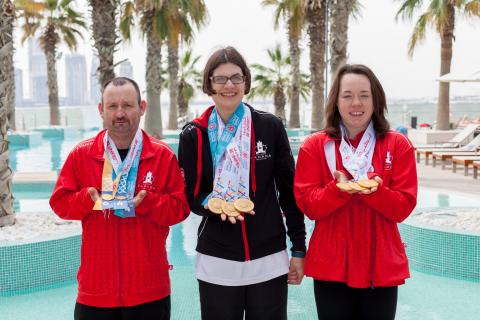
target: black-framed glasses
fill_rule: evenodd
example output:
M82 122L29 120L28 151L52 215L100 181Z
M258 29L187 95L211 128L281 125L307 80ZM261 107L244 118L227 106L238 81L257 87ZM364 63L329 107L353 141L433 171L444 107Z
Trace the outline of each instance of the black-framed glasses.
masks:
M211 76L210 79L213 83L218 84L226 84L228 81L229 80L234 84L240 84L245 82L245 76L240 74L235 74L229 77L225 76Z

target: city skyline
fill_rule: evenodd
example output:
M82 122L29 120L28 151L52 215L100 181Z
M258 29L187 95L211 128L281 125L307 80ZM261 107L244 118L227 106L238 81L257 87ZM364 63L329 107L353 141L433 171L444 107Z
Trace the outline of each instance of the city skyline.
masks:
M381 2L370 0L363 0L362 4L361 15L357 20L351 20L349 32L349 62L367 64L375 71L382 83L389 99L402 99L435 98L438 94L438 86L440 51L438 35L432 31L428 31L426 40L417 47L411 60L407 55L408 40L413 29L413 22L395 21L395 14L399 6L398 2ZM257 2L229 2L218 0L205 0L210 14L210 24L198 32L193 44L184 48L192 48L195 55L202 55L197 67L201 70L208 56L218 47L230 44L236 47L243 53L248 63L268 63L266 49L271 48L277 43L281 44L284 51L288 50L285 27L282 23L276 32L273 27L273 8L263 7ZM453 48L452 73L467 74L480 69L480 60L477 55L480 50L480 42L476 41L480 27L480 22L465 21L457 18L456 37ZM134 32L131 44L124 42L118 46L118 51L115 55L115 63L127 59L133 67L132 73L143 91L145 87L145 44L139 32ZM451 96L480 96L480 86L476 84L451 84ZM77 53L85 55L89 72L87 78L91 78L93 53L89 34L85 34L85 41L80 44ZM23 69L25 83L27 75L25 68L25 46L21 47L16 41L15 67ZM302 43L303 52L301 62L301 69L308 72L308 40L306 34ZM65 80L65 71L59 61L58 66L60 96L66 96ZM234 25L228 12L235 12L237 17L248 16L248 19L240 19L245 22ZM209 99L201 93L196 96L197 101ZM165 89L162 95L162 105L167 99ZM65 54L71 53L62 46L59 50ZM24 94L31 95L28 88L24 88ZM15 36L17 40L21 35L18 29ZM83 12L87 12L87 7L82 7ZM252 41L253 34L256 40Z

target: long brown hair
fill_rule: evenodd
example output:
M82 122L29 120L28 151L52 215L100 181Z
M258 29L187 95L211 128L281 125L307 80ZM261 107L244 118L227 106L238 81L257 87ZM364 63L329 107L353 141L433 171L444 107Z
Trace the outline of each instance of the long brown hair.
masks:
M372 118L374 127L377 137L383 137L390 129L389 123L385 116L388 111L387 109L385 92L380 82L371 69L364 65L360 64L345 64L339 68L333 80L327 100L325 111L325 126L324 131L330 135L337 138L341 136L340 126L341 118L338 108L338 98L340 90L340 86L341 80L345 74L351 74L364 75L369 79L373 102L373 111Z

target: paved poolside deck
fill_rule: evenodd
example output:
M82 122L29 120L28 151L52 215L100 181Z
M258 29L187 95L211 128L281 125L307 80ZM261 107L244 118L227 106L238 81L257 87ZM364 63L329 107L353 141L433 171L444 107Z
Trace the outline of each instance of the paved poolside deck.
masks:
M480 179L472 179L472 173L468 176L463 176L463 170L458 170L454 174L451 169L451 164L447 166L445 170L442 170L440 166L434 167L425 164L422 162L417 164L417 170L419 185L423 187L453 191L471 194L476 196L480 196ZM24 183L47 182L55 183L57 178L57 173L52 171L50 172L16 172L13 177L13 183Z
M423 163L417 163L417 170L419 185L423 187L445 190L449 192L459 192L466 193L477 196L480 196L480 179L472 179L472 172L471 168L469 176L464 176L463 170L458 170L454 174L451 169L451 164L447 165L446 169L442 170L440 166L434 167L431 165L426 165Z
M50 182L55 183L57 179L57 173L53 171L49 171L51 172L15 172L13 176L13 183L39 183Z

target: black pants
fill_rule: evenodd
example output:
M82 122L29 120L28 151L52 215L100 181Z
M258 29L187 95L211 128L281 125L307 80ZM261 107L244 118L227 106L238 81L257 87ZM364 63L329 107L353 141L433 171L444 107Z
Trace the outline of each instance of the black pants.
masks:
M287 320L287 297L288 293L287 274L268 281L256 284L244 286L223 286L213 284L199 280L199 286L202 320L242 320L245 311L245 320Z
M120 307L110 308L94 307L76 303L75 307L74 316L74 320L169 320L170 318L171 306L170 295L162 299L130 307Z
M397 302L398 287L380 287L360 289L348 287L345 283L326 281L320 281L314 280L314 290L318 316L318 320L393 320L395 317Z

